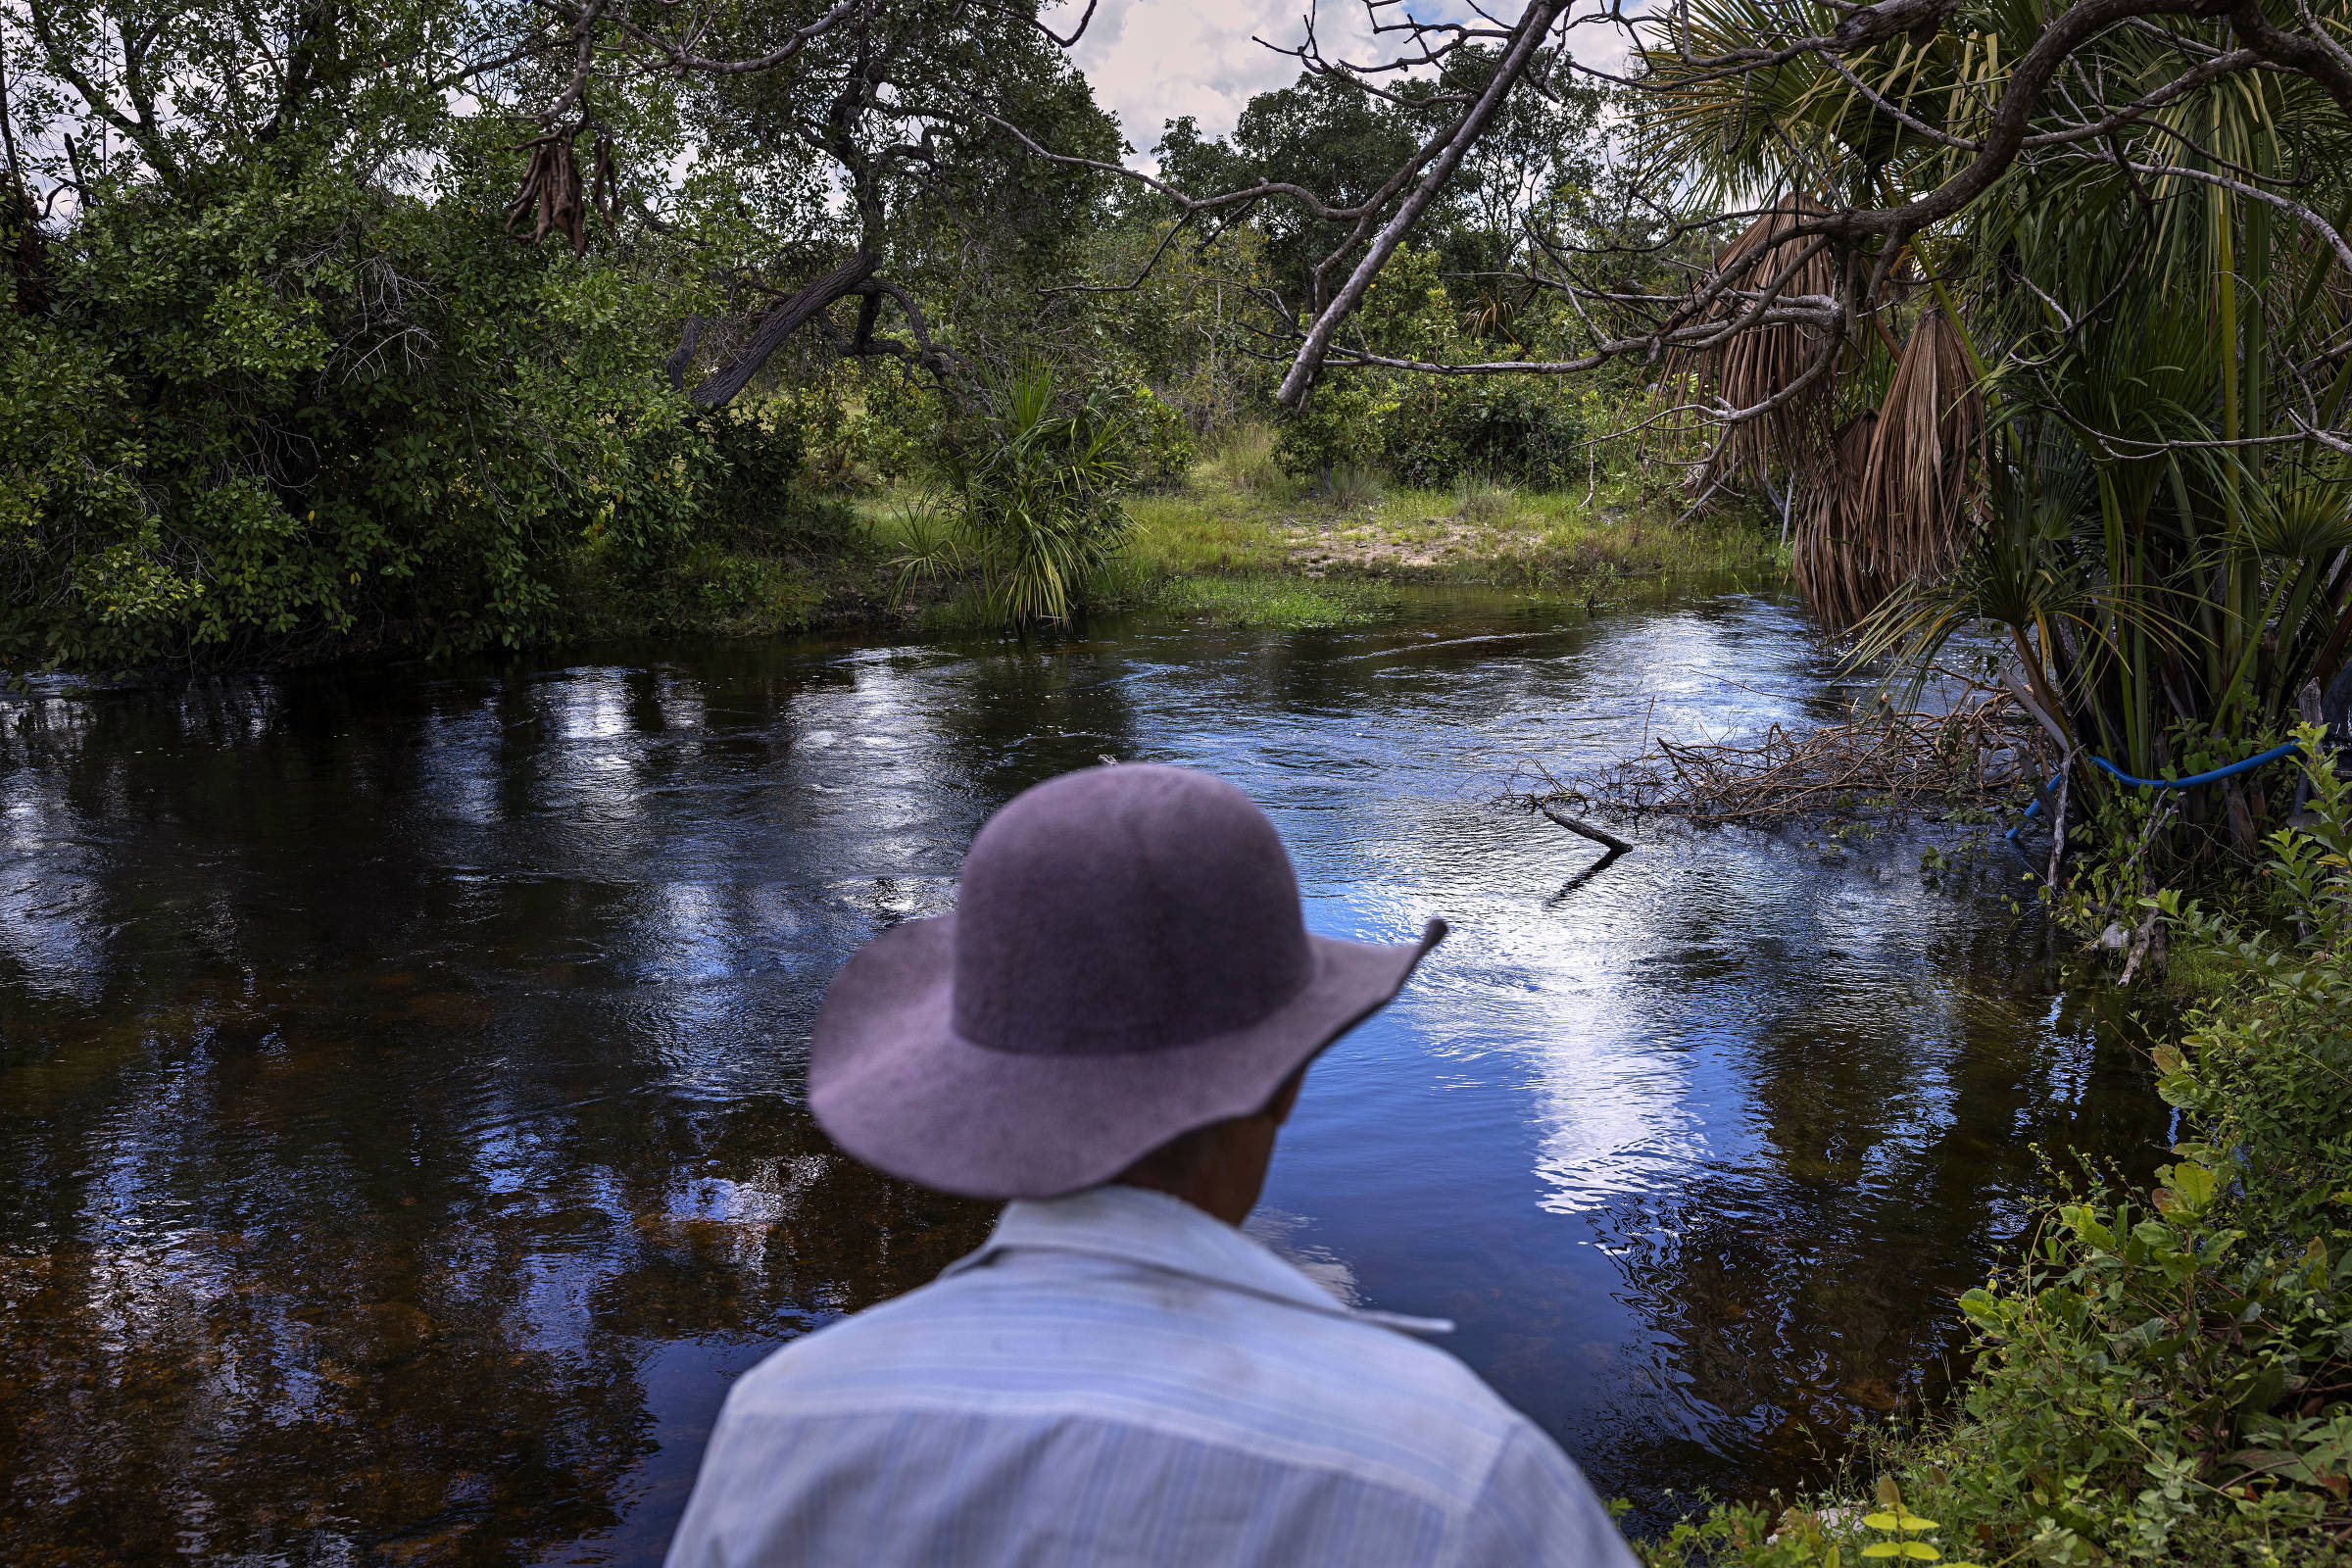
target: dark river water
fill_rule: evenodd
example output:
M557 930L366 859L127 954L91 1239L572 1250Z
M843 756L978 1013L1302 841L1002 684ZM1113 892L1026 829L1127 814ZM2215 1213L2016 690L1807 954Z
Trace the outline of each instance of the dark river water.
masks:
M1210 768L1258 799L1289 840L1315 930L1399 941L1442 914L1455 931L1401 1000L1322 1060L1280 1149L1254 1231L1350 1300L1460 1322L1451 1347L1652 1523L1702 1488L1748 1495L1820 1478L1846 1429L1936 1396L1958 1341L1952 1299L2014 1243L2037 1185L2036 1145L2080 1147L2142 1169L2166 1131L2161 1108L2090 996L2067 994L2011 859L1931 885L1907 834L1835 854L1791 835L1669 833L1585 881L1593 846L1490 802L1523 759L1568 763L1833 712L1833 672L1782 605L1735 592L1601 610L1503 598L1428 598L1379 626L1283 634L1137 620L1054 644L877 645L849 640L590 650L473 671L421 668L8 700L0 728L0 1556L9 1562L643 1563L659 1558L726 1383L779 1342L921 1282L983 1236L991 1211L894 1185L833 1152L802 1108L804 1043L827 979L852 949L889 923L950 906L962 847L991 809L1030 783L1108 755Z

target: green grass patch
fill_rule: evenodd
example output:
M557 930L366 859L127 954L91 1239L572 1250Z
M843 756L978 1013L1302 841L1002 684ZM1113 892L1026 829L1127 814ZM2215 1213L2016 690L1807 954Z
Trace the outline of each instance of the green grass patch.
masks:
M1543 588L1610 576L1691 575L1738 571L1779 579L1788 569L1776 529L1756 514L1735 510L1683 520L1630 483L1604 483L1583 492L1536 492L1473 481L1447 490L1393 488L1373 500L1351 501L1291 485L1234 483L1227 465L1211 461L1198 466L1183 491L1131 497L1124 506L1135 526L1121 552L1144 568L1181 575L1264 573L1318 568L1324 571Z
M1401 598L1394 586L1367 580L1307 581L1290 577L1251 576L1237 578L1202 577L1177 581L1162 602L1170 611L1197 614L1220 624L1282 630L1316 629L1365 623L1394 616Z

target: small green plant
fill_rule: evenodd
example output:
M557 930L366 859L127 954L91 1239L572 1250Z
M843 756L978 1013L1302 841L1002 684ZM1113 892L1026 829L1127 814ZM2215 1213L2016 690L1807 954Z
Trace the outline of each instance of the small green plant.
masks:
M977 573L994 618L1013 626L1068 620L1079 587L1105 564L1130 525L1115 497L1131 473L1124 447L1130 433L1124 421L1091 401L1066 414L1055 411L1054 375L1045 366L1031 364L994 389L998 407L990 443L977 459L952 451L947 466L959 506L956 539L964 559Z
M1466 472L1454 482L1455 515L1467 520L1494 521L1509 515L1517 499L1510 488L1497 483L1490 473Z
M961 576L967 565L956 516L936 490L922 489L897 501L891 520L901 538L901 551L889 562L895 573L894 603L906 603L920 585L940 582Z
M1332 466L1325 486L1327 497L1335 506L1350 510L1378 505L1386 490L1378 470L1367 463L1344 462Z
M1881 1477L1878 1488L1879 1510L1862 1516L1862 1526L1887 1539L1871 1541L1859 1549L1862 1558L1934 1563L1945 1561L1940 1549L1926 1538L1940 1528L1936 1521L1912 1513L1904 1504L1899 1487L1891 1477ZM1974 1564L1954 1563L1950 1568L1975 1568Z
M1249 494L1271 496L1288 492L1292 481L1276 459L1277 435L1271 427L1257 420L1245 420L1227 427L1216 439L1211 460L1212 469L1235 488Z
M1125 390L1125 422L1131 434L1130 482L1143 489L1172 489L1184 485L1195 459L1195 443L1181 411L1157 395L1150 385L1140 383Z

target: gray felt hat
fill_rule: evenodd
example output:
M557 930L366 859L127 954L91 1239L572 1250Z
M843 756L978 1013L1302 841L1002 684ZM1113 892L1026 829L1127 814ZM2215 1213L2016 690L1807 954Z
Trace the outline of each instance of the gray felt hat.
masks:
M1325 939L1305 931L1293 867L1271 821L1238 789L1206 774L1166 766L1122 763L1066 774L1026 791L991 817L968 852L956 913L898 925L858 952L833 983L814 1030L809 1074L811 1108L839 1146L875 1168L937 1190L980 1198L1050 1197L1097 1185L1182 1132L1258 1109L1292 1071L1393 998L1446 927L1432 920L1418 943L1374 945Z

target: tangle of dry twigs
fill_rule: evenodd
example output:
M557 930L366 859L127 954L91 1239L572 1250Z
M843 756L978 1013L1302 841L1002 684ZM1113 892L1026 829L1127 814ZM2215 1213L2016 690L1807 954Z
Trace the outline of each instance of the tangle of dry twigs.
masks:
M1499 802L1527 809L1573 805L1637 820L1650 814L1679 818L1697 826L1767 827L1842 813L1882 814L1898 821L1917 811L1930 816L2013 803L2047 777L2055 762L2047 737L2007 692L1973 688L1968 697L1945 711L1898 711L1882 706L1845 721L1794 733L1777 722L1751 744L1687 744L1654 737L1640 755L1563 778L1542 763L1525 764Z

